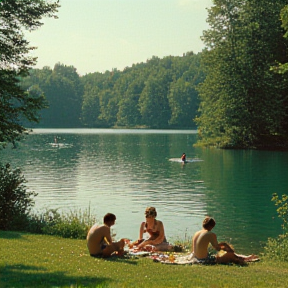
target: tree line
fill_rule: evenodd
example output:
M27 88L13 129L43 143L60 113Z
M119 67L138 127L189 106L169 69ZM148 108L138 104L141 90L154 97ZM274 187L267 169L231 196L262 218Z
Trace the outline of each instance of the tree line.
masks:
M288 146L288 75L287 71L288 53L288 31L288 0L282 0L273 1L269 0L259 1L255 0L213 0L214 5L208 10L208 17L209 29L203 33L203 40L207 48L202 54L203 68L207 76L199 88L200 103L199 116L196 120L199 131L200 144L208 145L215 145L222 148L267 148L275 146Z
M155 56L143 63L133 64L132 67L127 67L122 71L115 69L101 73L90 73L83 76L78 75L76 68L59 63L55 64L54 68L45 67L41 69L34 69L30 71L30 75L21 81L22 88L33 94L45 94L47 109L41 110L41 120L39 124L42 127L135 127L162 128L196 128L194 120L196 116L199 105L198 93L196 89L197 85L203 81L205 77L200 66L201 53L188 52L179 57L169 56L162 59Z
M276 145L288 147L288 20L288 0L261 0L213 0L213 5L208 11L209 29L203 32L202 38L206 48L200 53L189 52L180 57L167 56L161 59L155 56L143 63L134 64L121 71L115 69L101 73L96 72L79 77L76 68L58 63L54 68L32 69L37 60L28 55L33 49L25 39L23 29L35 30L42 25L40 21L43 16L55 17L59 4L33 0L22 1L12 0L2 0L0 4L1 35L0 40L0 144L17 141L28 130L24 127L31 127L30 122L38 123L43 127L129 127L172 128L198 128L199 145L211 145L223 148L268 148Z

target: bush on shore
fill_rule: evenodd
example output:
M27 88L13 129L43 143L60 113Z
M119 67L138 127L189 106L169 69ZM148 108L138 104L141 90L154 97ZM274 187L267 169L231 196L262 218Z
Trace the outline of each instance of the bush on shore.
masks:
M51 209L38 213L33 213L32 209L35 203L34 199L37 195L37 193L28 190L25 185L26 181L20 169L12 169L9 164L4 165L0 164L0 230L22 231L40 234L55 235L66 238L85 239L89 229L96 222L96 218L90 214L90 206L87 211L82 212L81 210L68 213L60 213L55 209Z
M288 196L284 194L283 194L281 198L275 193L274 193L272 198L271 201L273 201L277 207L277 209L278 217L282 219L282 224L283 234L279 235L276 239L272 238L269 238L264 249L264 256L268 258L269 259L281 261L288 261Z
M76 211L77 210L64 213L65 212L60 213L55 209L51 209L47 210L43 213L31 214L28 219L26 229L25 231L33 233L38 233L42 234L59 236L64 238L85 239L90 228L93 224L97 222L96 218L90 214L90 206L88 209L82 212L82 210Z
M0 168L0 230L21 230L31 210L34 205L34 198L38 194L32 191L28 191L25 185L26 181L19 168L15 169L11 169L10 164L2 165L1 163Z

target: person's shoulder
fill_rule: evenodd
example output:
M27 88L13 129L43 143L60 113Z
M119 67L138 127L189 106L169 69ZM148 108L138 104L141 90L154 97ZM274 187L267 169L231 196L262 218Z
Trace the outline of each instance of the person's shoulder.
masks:
M163 225L163 222L160 220L156 220L156 223L160 225Z
M210 231L209 232L208 230L207 235L210 235L212 237L216 237L216 234L214 232Z
M110 230L110 229L107 225L103 224L99 225L98 225L97 229L104 230Z
M196 236L203 232L203 230L198 230L200 231L196 231L194 234L194 236Z

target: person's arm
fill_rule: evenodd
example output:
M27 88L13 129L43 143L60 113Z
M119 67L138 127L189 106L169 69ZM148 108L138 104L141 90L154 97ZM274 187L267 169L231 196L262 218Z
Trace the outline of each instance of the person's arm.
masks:
M233 249L229 246L230 245L225 242L221 242L219 243L218 243L222 250L226 251L227 252L234 252L234 249Z
M192 252L195 252L195 250L194 250L196 246L197 235L200 233L195 233L195 234L192 239Z
M145 228L145 222L142 222L140 226L139 236L138 240L144 239L143 238L143 236Z
M104 231L104 237L105 241L109 244L112 244L113 242L110 231L110 228L106 226L104 226L105 230Z
M211 237L210 242L211 244L214 248L215 249L218 251L222 250L221 249L221 246L219 244L217 240L217 237L215 233L211 233Z

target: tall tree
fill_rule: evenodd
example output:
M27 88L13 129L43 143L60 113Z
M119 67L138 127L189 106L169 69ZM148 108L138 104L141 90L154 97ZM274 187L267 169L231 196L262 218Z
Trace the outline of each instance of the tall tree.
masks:
M274 69L279 73L284 73L288 72L288 47L286 46L284 47L283 48L283 58L281 62L279 63L279 67L276 68L278 69ZM282 26L285 30L286 31L284 35L284 37L288 39L288 5L287 5L281 10L280 17L281 15Z
M20 138L26 130L22 123L22 118L35 122L39 121L37 113L45 104L44 98L42 94L32 93L22 90L19 84L19 77L28 74L28 70L36 63L36 59L29 56L29 52L36 48L30 46L28 41L24 37L23 30L34 30L38 28L43 24L40 21L44 16L56 18L55 14L59 6L58 2L48 3L43 0L2 0L0 3L0 143L14 142Z
M101 122L99 121L100 111L100 98L99 100L100 89L96 86L92 87L88 90L86 86L85 94L83 96L82 110L81 117L81 122L89 127L101 127Z
M139 106L138 106L140 95L144 87L144 80L139 77L131 83L128 88L123 98L119 103L119 110L117 116L117 125L122 126L136 126L141 124L141 115L139 110Z
M171 110L172 114L169 123L172 127L176 127L189 128L197 126L194 121L199 106L199 102L198 93L196 90L197 85L202 82L205 78L204 74L201 70L200 65L200 56L191 54L191 61L180 61L185 63L188 62L191 66L180 76L182 77L178 79L171 84L169 93L168 97Z
M82 103L83 89L83 85L78 74L73 66L68 66L58 63L54 67L54 68L51 74L48 78L43 87L43 90L45 94L49 107L42 112L43 120L40 124L43 126L58 127L80 127L80 120Z
M285 109L283 105L283 91L287 91L287 82L270 70L270 66L281 57L280 52L283 46L283 32L279 18L280 11L288 0L271 1L267 0L260 1L252 0L214 0L214 5L209 11L208 22L212 28L204 32L203 37L208 49L203 55L203 62L207 73L207 77L199 89L201 102L200 107L200 116L197 120L199 128L201 143L223 147L251 148L259 145L262 135L269 136L283 132L283 120L285 116Z
M171 75L169 69L167 72L164 68L160 68L156 75L153 74L157 71L150 75L140 96L139 101L140 110L142 117L143 123L148 126L152 128L167 128L169 120L171 116L171 111L168 100L168 93L171 80Z

